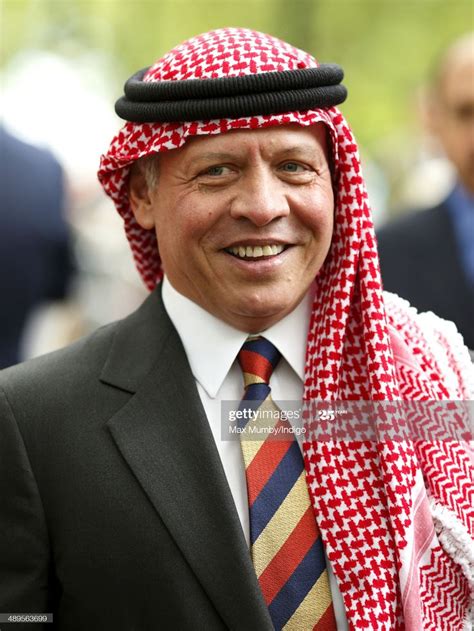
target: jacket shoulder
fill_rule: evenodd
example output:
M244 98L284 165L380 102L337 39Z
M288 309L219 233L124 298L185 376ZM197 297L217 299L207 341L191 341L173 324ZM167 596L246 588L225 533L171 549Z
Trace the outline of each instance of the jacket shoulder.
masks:
M444 203L437 206L416 210L405 213L401 216L389 222L377 230L377 239L380 246L387 246L393 242L399 245L400 239L416 242L418 246L421 240L430 239L432 231L444 230L446 225L449 221Z
M17 393L24 391L41 393L60 388L72 387L80 381L97 377L105 361L115 335L122 321L118 321L102 327L73 343L61 349L33 359L0 371L0 388L6 392Z
M93 418L99 410L108 406L112 408L137 389L145 376L160 357L159 352L161 342L169 333L172 327L166 316L158 292L153 292L138 309L123 319L104 326L74 343L60 350L28 361L0 372L0 388L12 408L24 418L41 418L43 423L56 418L62 421L80 416Z

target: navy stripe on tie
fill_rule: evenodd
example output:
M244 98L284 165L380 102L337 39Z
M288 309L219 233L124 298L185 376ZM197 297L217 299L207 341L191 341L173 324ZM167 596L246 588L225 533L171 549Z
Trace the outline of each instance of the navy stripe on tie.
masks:
M244 350L251 351L259 354L266 358L271 364L275 367L281 357L280 353L276 347L272 345L269 341L263 338L259 338L261 339L252 340L245 343L243 347Z
M299 606L318 579L326 567L321 537L319 536L300 563L287 582L276 596L269 606L269 611L276 631L280 631L285 625Z
M293 440L288 450L255 501L250 509L251 543L253 544L269 522L292 488L303 470L303 462L299 446L295 439Z
M257 384L253 384L247 388L244 396L239 405L239 411L247 410L251 410L252 414L252 421L255 414L261 406L263 402L267 397L270 391L270 387L262 382ZM246 415L238 419L238 427L244 429L251 419Z
M261 403L266 399L271 389L266 383L254 383L247 386L245 393L242 400L253 400L253 401L257 400Z

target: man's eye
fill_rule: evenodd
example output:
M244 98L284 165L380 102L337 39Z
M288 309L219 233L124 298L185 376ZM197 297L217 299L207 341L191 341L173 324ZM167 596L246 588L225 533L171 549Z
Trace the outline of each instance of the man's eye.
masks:
M298 163L292 162L287 162L280 166L282 170L288 173L298 173L303 172L307 170L304 166Z
M229 167L224 166L220 165L216 165L218 166L214 166L210 167L203 172L202 175L209 176L220 176L228 174L230 171Z
M462 104L452 109L452 114L456 121L462 123L466 123L472 121L474 118L474 106L470 103L466 104Z

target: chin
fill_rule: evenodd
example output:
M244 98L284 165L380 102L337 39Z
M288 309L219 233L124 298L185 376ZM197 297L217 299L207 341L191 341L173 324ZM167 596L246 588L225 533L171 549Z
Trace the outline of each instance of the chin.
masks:
M292 306L291 302L275 300L275 296L273 296L271 300L249 301L242 301L237 305L236 314L249 319L259 319L263 320L268 319L269 322L273 323L282 318L296 307L297 303L296 300Z

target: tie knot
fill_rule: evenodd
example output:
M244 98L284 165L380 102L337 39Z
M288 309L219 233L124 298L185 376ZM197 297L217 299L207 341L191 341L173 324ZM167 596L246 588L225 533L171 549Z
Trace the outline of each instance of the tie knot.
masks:
M273 371L282 355L271 342L262 337L248 338L241 349L237 358L243 373L245 389L251 384L260 383L264 383L268 385Z

